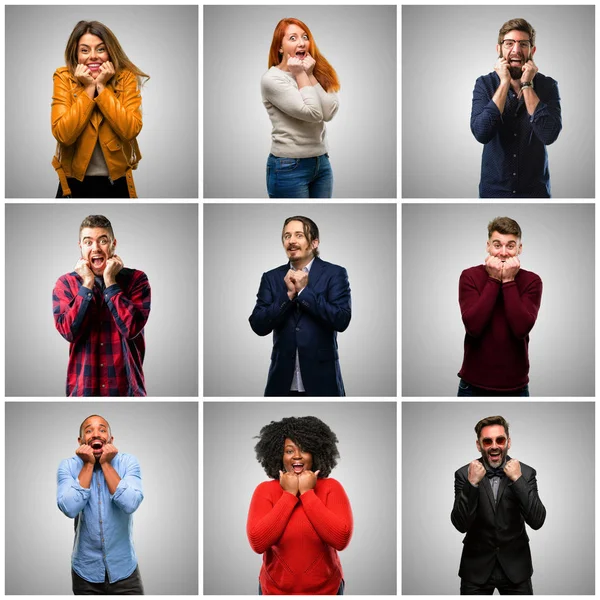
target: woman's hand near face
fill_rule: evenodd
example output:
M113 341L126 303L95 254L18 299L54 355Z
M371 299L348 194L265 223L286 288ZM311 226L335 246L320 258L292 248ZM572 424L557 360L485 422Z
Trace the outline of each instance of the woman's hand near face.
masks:
M291 74L295 77L304 73L305 71L303 61L295 57L288 54L287 66Z
M280 484L284 491L288 492L296 496L299 490L299 480L298 476L294 473L279 471L280 475Z
M75 77L80 84L86 89L86 93L93 99L93 95L95 91L95 82L92 76L91 72L88 67L82 64L77 64L75 71Z
M302 471L298 476L299 490L301 495L310 490L315 488L320 470L314 471Z
M306 73L309 77L312 75L316 62L314 58L309 54L311 53L307 53L305 57L301 62L302 62L303 68Z
M100 65L99 72L96 81L96 86L99 94L103 89L106 84L115 74L115 70L113 65L110 61L106 61Z

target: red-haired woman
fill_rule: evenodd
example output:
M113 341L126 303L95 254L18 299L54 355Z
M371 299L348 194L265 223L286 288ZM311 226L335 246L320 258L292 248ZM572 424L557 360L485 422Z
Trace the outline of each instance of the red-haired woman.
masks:
M129 60L115 36L108 27L97 21L79 21L72 32L65 50L66 66L55 71L51 116L52 132L57 141L57 148L52 163L59 177L59 185L56 197L89 198L137 198L131 170L136 168L141 156L136 138L142 127L140 86L143 78L150 78Z
M267 187L270 198L332 198L333 176L328 154L325 123L333 118L338 108L338 99L336 93L340 87L336 72L319 51L308 27L301 21L291 18L280 20L275 29L269 55L269 69L263 76L261 82L262 99L272 123L272 145L267 164Z

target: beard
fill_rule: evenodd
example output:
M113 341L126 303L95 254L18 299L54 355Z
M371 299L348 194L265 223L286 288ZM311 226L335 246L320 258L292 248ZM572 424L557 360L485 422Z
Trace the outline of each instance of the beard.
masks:
M516 80L520 80L522 76L523 71L521 66L517 67L509 67L509 71L511 76L511 79Z
M496 468L501 466L505 462L508 450L508 448L504 448L504 449L500 451L499 460L491 463L489 459L489 450L481 450L481 454L484 462L484 465L489 468Z

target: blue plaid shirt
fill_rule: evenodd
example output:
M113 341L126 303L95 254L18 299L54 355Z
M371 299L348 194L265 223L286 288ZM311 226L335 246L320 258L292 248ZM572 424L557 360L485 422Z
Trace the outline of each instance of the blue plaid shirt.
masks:
M141 476L139 464L134 456L118 452L110 463L121 478L114 495L110 493L101 468L94 468L91 484L89 489L83 487L79 484L78 477L84 462L77 456L62 461L58 469L57 479L58 483L57 502L59 509L67 516L71 518L79 517L76 530L72 556L72 568L81 578L93 583L104 583L106 574L110 583L124 579L131 575L137 566L137 559L132 542L132 513L137 509L143 498Z
M540 100L532 116L528 114L522 94L519 99L513 90L509 89L503 114L499 110L492 98L500 83L499 75L493 72L477 79L473 94L471 121L471 130L477 141L484 144L479 192L479 197L510 198L539 198L550 197L550 178L546 146L556 141L562 126L560 102L557 81L538 73L533 80L534 89Z

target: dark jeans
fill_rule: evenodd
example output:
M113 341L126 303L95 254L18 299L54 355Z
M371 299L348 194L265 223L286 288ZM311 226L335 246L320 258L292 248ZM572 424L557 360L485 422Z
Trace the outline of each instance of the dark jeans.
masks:
M74 595L108 595L112 594L123 595L144 595L143 586L138 566L135 570L129 577L111 584L108 580L107 574L104 583L92 583L82 578L72 569L72 575L73 591Z
M503 595L533 595L532 583L530 578L523 582L515 584L509 580L498 562L497 561L490 577L486 583L482 585L475 584L462 579L461 580L460 595L493 595L494 589L498 589L499 593Z
M82 182L74 178L66 178L71 191L71 198L130 198L127 183L125 176L111 182L107 176L86 176ZM64 198L61 185L59 183L56 198Z
M333 176L328 154L324 154L320 156L307 158L294 158L276 157L270 153L267 163L267 190L270 198L332 198Z
M336 595L344 595L345 581L342 579L340 586ZM258 595L263 595L261 587L259 582L258 589Z
M530 397L528 385L523 388L517 390L501 391L488 390L474 386L461 379L460 378L457 396L485 396L508 397Z

